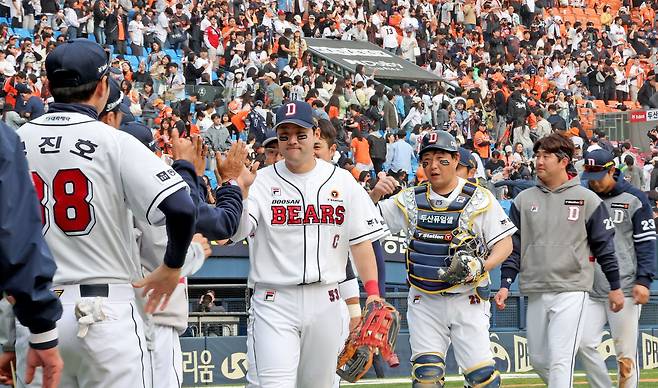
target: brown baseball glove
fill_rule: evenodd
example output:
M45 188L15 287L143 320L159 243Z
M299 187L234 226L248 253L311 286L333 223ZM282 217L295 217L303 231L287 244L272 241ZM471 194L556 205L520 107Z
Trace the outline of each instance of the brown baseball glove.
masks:
M373 354L378 353L393 367L399 366L399 362L394 352L396 342L400 327L400 316L398 311L392 306L384 301L375 301L370 303L365 307L363 316L360 323L350 334L338 359L337 374L343 379L350 382L356 382L369 370L372 364Z

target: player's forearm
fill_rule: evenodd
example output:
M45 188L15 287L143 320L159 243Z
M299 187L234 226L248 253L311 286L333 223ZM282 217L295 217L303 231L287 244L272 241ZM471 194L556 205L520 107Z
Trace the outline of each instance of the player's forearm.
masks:
M355 262L359 276L366 287L367 294L379 294L378 285L376 292L369 289L368 285L373 283L377 286L377 269L375 255L370 241L367 240L351 246L351 252Z
M166 225L168 241L164 259L164 263L170 268L181 268L184 263L186 254L194 233L196 217L196 209L187 191L182 189L166 198L158 207L166 217Z
M503 263L510 255L512 253L513 247L512 237L508 236L495 243L491 250L491 252L485 261L484 268L486 271L490 271L494 269Z

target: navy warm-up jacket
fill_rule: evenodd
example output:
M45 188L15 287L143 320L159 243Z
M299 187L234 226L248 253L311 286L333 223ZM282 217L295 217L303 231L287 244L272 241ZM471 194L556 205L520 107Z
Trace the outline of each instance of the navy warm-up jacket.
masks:
M58 298L50 289L56 266L51 253L42 236L42 222L36 194L28 170L27 163L20 138L14 131L2 123L0 127L0 291L14 297L16 301L14 312L20 323L29 328L31 333L38 334L48 332L56 327L56 321L61 317L62 308ZM47 348L57 345L57 339L44 343L31 345L37 348Z

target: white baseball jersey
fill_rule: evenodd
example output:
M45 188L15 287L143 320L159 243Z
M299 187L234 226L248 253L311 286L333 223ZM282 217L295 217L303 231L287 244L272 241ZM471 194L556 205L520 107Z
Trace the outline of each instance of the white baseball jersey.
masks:
M325 284L335 283L344 279L349 246L365 241L373 241L388 235L388 229L365 191L347 171L319 159L313 171L303 174L294 174L287 169L284 160L259 171L245 204L240 226L232 241L239 241L253 233L249 279L250 284L264 283L278 285L295 285L319 282Z
M164 216L157 207L167 196L187 186L179 175L132 136L82 114L69 112L46 114L22 126L18 132L24 143L27 157L41 205L45 238L52 251L58 267L54 277L54 284L127 283L139 276L138 270L140 266L130 247L135 244L133 230L133 216L157 225L163 223Z

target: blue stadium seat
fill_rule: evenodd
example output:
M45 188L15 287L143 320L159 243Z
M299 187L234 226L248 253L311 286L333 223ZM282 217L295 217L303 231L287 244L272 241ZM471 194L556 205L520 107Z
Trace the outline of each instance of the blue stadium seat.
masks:
M4 23L8 25L10 25L10 23L8 19L4 17L0 17L0 23Z
M172 58L172 60L176 60L180 58L179 54L175 51L177 50L169 49L165 49L164 52Z
M97 42L94 34L88 34L88 39L94 42Z
M133 55L126 55L125 58L130 64L134 72L135 71L136 71L139 65L139 57L137 57Z
M28 37L31 38L33 34L27 29L21 28L14 28L13 31L13 33L21 37L22 38Z

